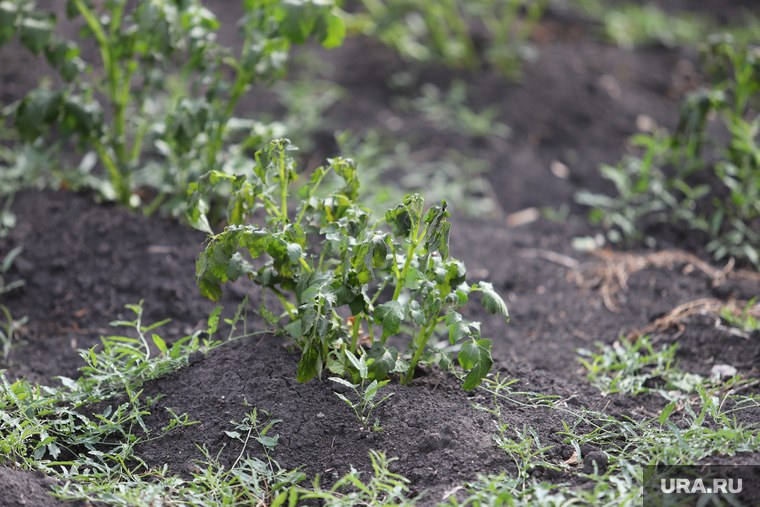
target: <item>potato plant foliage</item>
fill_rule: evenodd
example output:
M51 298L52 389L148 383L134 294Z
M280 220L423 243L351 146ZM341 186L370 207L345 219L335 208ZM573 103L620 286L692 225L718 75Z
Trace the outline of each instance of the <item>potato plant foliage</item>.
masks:
M469 390L479 385L492 367L491 340L481 338L480 323L466 322L456 310L468 303L471 293L482 292L481 304L489 311L509 319L506 305L489 282L467 285L464 263L449 257L450 216L445 200L425 210L423 197L413 193L376 221L359 201L359 183L354 160L337 157L313 172L308 183L298 189L296 207L289 206L290 188L297 179L295 162L288 154L293 148L288 140L276 140L256 153L252 178L211 170L190 187L188 220L210 235L197 263L197 280L203 295L219 301L223 284L245 275L280 299L289 322L282 328L303 351L296 375L300 383L321 375L324 369L356 379L359 373L348 359L346 351L362 354L358 341L363 323L367 322L372 346L366 351L369 377L381 381L393 373L400 373L402 385L409 382L420 359L435 360L445 368L452 366L451 356L440 350L426 351L426 344L439 326L447 326L450 344L459 346L458 363L468 372L463 388ZM228 209L228 227L214 235L205 216L209 206L207 200L213 189L226 182L232 186ZM386 344L387 339L404 331L412 336L407 362L395 348ZM330 172L337 176L343 185L325 193L320 187ZM246 250L252 259L266 259L257 270L239 250ZM372 325L378 325L383 331L376 336Z
M630 143L642 149L642 156L628 156L616 166L601 166L602 175L614 183L619 195L613 197L582 191L575 196L577 201L592 207L591 219L609 229L608 236L611 241L644 240L652 246L655 242L640 229L644 220L684 222L691 228L702 232L709 241L704 247L718 260L728 257L745 259L758 267L760 262L760 115L757 111L760 103L760 47L736 42L729 34L714 34L701 46L702 68L710 81L709 85L690 92L680 106L678 125L672 134L659 127L650 134L640 134L633 137ZM708 127L712 117L716 118L729 134L725 140L711 133Z
M64 39L55 32L56 14L38 8L33 0L1 0L0 5L0 46L17 37L35 55L43 55L61 77L62 85L54 87L47 82L4 110L22 141L29 142L72 137L93 154L84 157L82 166L87 173L99 159L107 177L92 184L105 197L135 207L140 204L134 188L153 187L160 195L151 206L152 210L167 196L177 196L173 208L181 209L187 184L208 171L248 163L244 152L261 147L274 136L271 125L234 117L236 104L254 82L270 82L283 76L291 43L302 43L311 36L327 48L341 45L346 29L331 0L242 0L243 14L238 23L242 44L239 51L216 42L221 23L200 0L142 0L136 3L125 0L67 0L65 13L72 22L83 24L77 40ZM98 52L87 62L79 44L94 40Z

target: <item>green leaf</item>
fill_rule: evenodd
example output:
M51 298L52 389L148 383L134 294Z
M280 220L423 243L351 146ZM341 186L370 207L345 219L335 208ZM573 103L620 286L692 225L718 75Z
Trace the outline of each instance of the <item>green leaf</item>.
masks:
M441 204L431 207L424 216L423 221L428 224L426 235L425 247L427 254L437 251L440 253L442 260L447 260L449 252L450 226L446 219L450 217L450 213L446 211L447 207L447 202L443 199ZM421 266L425 264L423 259ZM424 259L428 258L425 255Z
M456 343L470 335L469 327L467 323L463 321L458 321L449 326L449 338L452 345L456 344Z
M420 307L419 302L415 300L412 300L409 305L410 313L413 321L416 326L422 326L424 323L424 311Z
M311 3L303 0L284 0L279 2L275 17L280 24L279 33L291 41L301 45L308 36L314 24L314 19L310 19L306 6Z
M386 344L375 342L366 355L368 361L373 360L367 369L370 374L370 378L379 379L381 380L385 378L395 369L398 356L397 350L393 347L386 347Z
M12 2L8 1L2 1L0 4L0 46L10 41L13 37L16 31L16 18L18 10L16 5Z
M308 346L303 350L301 359L298 364L297 371L297 381L300 383L304 383L315 377L321 368L316 364L321 361L319 351L310 345L306 345Z
M208 261L208 268L214 276L221 279L225 275L230 261L232 257L232 253L228 251L227 247L220 242L213 242L207 250L206 254Z
M676 406L676 402L674 401L670 403L662 410L662 412L659 417L659 420L660 424L665 424L670 414L672 413Z
M225 275L229 280L233 281L237 280L240 276L254 272L253 266L238 252L235 252L230 259L226 270Z
M262 435L254 438L265 447L271 449L277 446L279 438L279 434L272 437Z
M284 326L284 330L288 332L293 338L297 340L303 337L303 333L301 329L301 320L299 319L288 324Z
M350 388L355 389L359 387L359 385L357 384L353 384L340 377L329 377L329 380L331 380L335 382Z
M366 292L366 284L359 293L349 304L349 308L352 312L352 316L356 316L363 312L367 313L372 311L372 307L371 300Z
M393 336L400 332L400 323L405 319L406 311L406 307L402 306L398 301L392 300L376 307L374 313L375 321L383 326L383 339L389 336Z
M393 232L394 236L407 238L412 231L416 228L420 221L424 200L420 194L411 194L404 197L404 202L391 209L386 212L386 220L393 228Z
M152 337L153 341L161 352L167 355L168 351L168 350L167 346L165 342L160 336L156 334L152 334Z
M492 283L480 282L477 287L484 293L481 302L482 306L487 309L490 313L502 315L509 323L509 316L507 307L503 299L494 291Z
M221 311L223 310L223 306L218 306L210 313L207 322L207 331L209 334L213 334L217 331L220 318Z
M321 42L322 46L329 49L341 46L346 35L346 27L342 18L331 13L327 18L327 27L325 35L321 37Z
M338 157L329 160L330 166L335 172L339 176L343 179L345 184L337 193L344 196L351 202L355 202L358 196L360 184L356 168L356 163L353 159L349 159Z
M366 363L365 355L358 359L350 350L346 350L346 355L352 364L359 372L360 378L364 379L368 379L368 367Z
M56 442L52 442L47 446L49 452L54 460L56 460L60 453L61 452L59 447L54 443Z
M218 303L222 296L221 284L221 280L213 275L210 271L206 270L198 278L199 287L202 295Z
M44 126L57 120L60 114L63 101L62 89L54 92L43 88L39 88L29 93L21 102L14 112L14 125L17 129L22 140L28 142L33 141L42 135Z
M272 241L273 237L269 231L264 229L265 230L252 230L244 232L241 236L241 246L247 248L252 258L256 258L262 255L266 252L269 244Z
M446 315L445 321L445 325L450 326L455 323L463 320L463 317L458 313L452 310Z
M42 51L48 43L53 27L51 20L37 19L28 17L23 19L20 29L20 40L30 51L36 55Z
M491 356L491 352L492 344L491 340L484 339L469 341L463 344L458 356L460 365L465 369L472 369L465 378L463 389L468 391L473 389L479 385L489 372L493 363Z
M387 234L383 234L374 232L370 232L365 237L363 241L355 247L352 261L352 265L357 272L358 280L360 284L365 284L374 279L374 268L378 267L384 264L389 251L388 242L390 238Z
M353 408L356 405L353 403L344 396L343 394L339 393L335 393L339 398L348 404ZM354 384L350 384L348 385L352 385Z
M302 248L300 244L294 243L287 243L287 255L290 262L294 264L298 263L301 257L302 253Z
M93 100L86 100L79 96L67 96L64 101L63 111L64 115L62 123L63 130L69 133L76 133L85 137L90 137L101 130L103 119L103 114L98 103Z
M367 387L363 394L363 398L365 403L370 404L376 395L379 386L377 380L373 380Z

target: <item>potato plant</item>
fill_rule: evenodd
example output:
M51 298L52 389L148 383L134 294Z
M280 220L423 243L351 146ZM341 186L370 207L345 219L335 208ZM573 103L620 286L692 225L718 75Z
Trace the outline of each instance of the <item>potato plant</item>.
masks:
M135 207L141 202L133 190L139 186L151 186L160 192L152 210L170 194L183 196L188 184L210 169L220 169L240 163L247 149L257 149L272 137L269 126L233 117L236 103L254 82L269 82L283 75L291 43L301 43L311 35L328 48L341 44L345 29L330 0L242 0L244 14L239 23L243 43L239 52L216 42L219 20L198 0L128 2L124 0L67 0L66 13L71 20L85 24L79 32L82 42L94 40L99 56L86 63L78 41L63 38L55 33L56 14L37 8L33 0L5 0L0 3L0 46L16 36L34 55L44 55L64 83L56 88L47 82L5 110L22 141L76 137L81 147L97 155L84 158L88 171L98 159L108 177L100 182L99 189L104 196Z
M615 184L619 195L613 197L581 191L576 196L576 201L593 207L591 219L609 228L608 237L614 242L631 239L642 240L653 246L655 240L646 237L639 227L645 218L661 221L683 221L709 238L706 248L718 260L727 257L744 258L756 266L760 266L760 174L760 116L757 112L760 98L760 47L738 43L729 35L716 34L710 37L702 49L703 68L712 83L688 94L680 107L678 124L673 134L660 127L650 134L640 134L631 138L632 144L642 148L643 156L629 156L616 166L601 166L602 175ZM711 117L717 117L729 134L727 143L709 134L708 125ZM694 176L707 169L712 173L710 183Z
M381 381L393 373L400 373L402 385L410 382L429 340L439 326L446 326L451 344L460 346L458 361L468 372L463 388L469 390L480 384L492 367L491 340L481 338L480 324L465 321L456 310L466 304L473 293L482 292L481 304L489 311L509 319L506 305L489 282L467 285L465 264L449 257L450 216L445 200L425 210L423 197L412 193L378 220L372 220L368 209L360 204L358 175L353 159L335 158L313 172L308 183L300 187L293 204L290 187L298 179L289 141L282 139L257 152L252 178L212 170L190 186L188 218L192 224L210 234L197 263L197 278L202 294L218 302L222 294L222 284L246 275L265 290L274 293L282 303L288 323L282 328L302 350L296 378L302 383L322 374L325 368L339 375L350 374L355 384L359 373L347 358L347 351L361 355L359 340L363 322L367 324L371 345L366 354L369 378ZM204 214L209 209L208 194L227 181L231 186L227 227L214 235ZM404 331L412 336L408 363L386 340ZM343 185L326 193L321 187L330 172L338 176ZM265 258L265 263L257 269L238 251L245 248L252 259ZM433 354L445 369L452 365L448 353ZM383 330L376 334L373 325Z
M529 42L532 32L550 3L546 0L360 0L361 8L346 16L350 27L364 34L374 36L397 51L405 59L413 61L439 60L451 67L476 68L485 64L512 79L519 79L522 60L529 58L537 52Z

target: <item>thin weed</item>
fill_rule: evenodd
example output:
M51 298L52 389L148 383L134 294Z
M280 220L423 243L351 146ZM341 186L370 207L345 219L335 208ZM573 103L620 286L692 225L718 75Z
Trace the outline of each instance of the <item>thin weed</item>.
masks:
M313 489L309 490L300 488L291 490L289 501L291 505L295 505L297 500L318 499L326 506L331 507L382 506L413 506L423 495L409 498L408 479L389 470L388 465L397 458L386 458L385 453L371 450L370 454L373 470L373 474L367 483L363 483L360 479L361 473L352 467L350 472L340 479L328 490L322 488L320 484L320 475L316 476L313 482ZM283 492L282 500L275 504L280 506L287 498Z
M5 305L0 305L0 309L3 313L5 317L5 321L0 323L0 344L2 345L3 357L3 363L7 364L11 350L25 344L25 342L21 342L13 343L14 335L27 323L28 319L26 316L18 320L14 320L9 309Z
M653 383L661 378L661 389L678 390L689 393L704 379L700 376L678 371L674 366L677 344L662 347L659 351L655 351L649 337L642 337L632 342L622 337L610 346L599 342L595 343L600 348L600 353L594 353L585 349L579 349L580 361L588 371L587 378L598 388L607 394L616 392L634 395L655 390Z
M234 465L227 471L219 462L219 454L214 459L205 447L200 449L205 457L205 461L197 461L191 480L186 480L169 472L166 466L157 470L153 469L143 472L133 471L121 474L116 481L105 481L100 477L74 477L63 486L54 486L55 496L62 500L76 500L94 502L106 502L110 505L120 505L140 507L154 507L158 501L163 505L179 505L197 507L225 505L233 506L254 505L282 505L276 501L284 494L286 498L289 490L295 485L305 480L307 476L296 470L290 471L284 470L269 455L277 443L277 436L269 437L265 434L278 420L270 420L262 430L257 411L254 407L241 424L234 423L237 429L256 434L254 438L262 444L266 452L264 460L249 456L243 457L244 447ZM241 435L236 432L224 432L239 440Z
M760 305L756 304L759 296L755 296L746 304L744 308L737 317L730 306L725 306L720 313L720 317L725 321L727 325L734 327L744 333L751 333L760 329Z
M6 276L16 259L23 251L23 246L17 246L7 253L0 264L0 295L4 294L21 287L25 285L25 280L18 280L8 283L5 280ZM14 221L12 225L15 225L15 216Z

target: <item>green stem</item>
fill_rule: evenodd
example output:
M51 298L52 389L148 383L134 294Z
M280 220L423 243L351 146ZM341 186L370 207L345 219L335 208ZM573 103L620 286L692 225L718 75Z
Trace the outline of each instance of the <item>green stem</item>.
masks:
M415 369L423 353L428 340L432 334L437 323L437 319L433 318L428 324L428 328L424 326L420 328L417 340L415 340L418 347L410 363L409 369L406 375L402 381L402 385L407 385L413 378Z
M358 338L358 334L363 317L363 313L358 314L355 318L352 329L352 333L351 352L355 354L357 345Z
M313 271L302 257L299 259L302 266L310 275L311 273L312 275Z
M325 176L326 176L332 167L333 166L328 166L323 172L322 174L314 184L311 189L308 195L302 202L302 207L296 221L296 225L300 224L305 214L308 205L308 201L313 197L320 185Z
M393 300L398 300L406 278L416 246L417 245L413 243L409 245L407 253L407 257L402 271L399 277L398 282L394 291Z
M397 300L400 295L402 289L404 284L416 249L419 244L419 239L409 245L407 252L406 260L402 271L398 277L398 283L396 286L393 297L393 300ZM395 258L394 263L395 265Z
M273 287L269 287L270 290L275 293L283 305L283 306L293 322L297 320L297 315L292 308L292 306L286 299L282 293L277 289Z
M274 215L279 218L283 217L282 216L276 206L274 202L264 195L262 194L258 196L265 204L267 212Z
M123 96L120 92L120 83L122 83L122 77L112 52L113 36L116 32L120 23L121 14L118 8L115 10L116 18L112 19L112 37L108 36L96 15L86 4L83 0L74 0L75 5L83 17L97 39L108 81L109 99L114 108L113 129L113 147L116 158L117 171L109 170L114 186L117 190L118 198L122 203L127 203L129 199L129 189L123 173L127 159L127 153L125 143L125 122ZM107 161L103 160L104 164L108 165Z
M130 163L133 167L137 167L142 149L143 141L150 129L150 122L143 120L138 120L143 117L144 105L145 101L141 101L136 118L138 122L135 138L133 142L130 158Z
M280 160L279 164L280 174L281 198L281 206L282 208L281 215L285 222L287 222L287 200L288 182L286 179L286 173L284 159L284 151L280 149L279 154ZM283 227L285 224L283 222Z
M373 305L387 285L389 283L390 277L387 277L379 287L377 291L371 301L371 305L372 303Z
M218 119L219 125L216 130L216 134L209 144L208 159L208 169L214 168L216 161L216 156L223 144L223 137L226 130L226 120L230 118L234 112L237 102L244 93L246 88L253 78L253 74L245 70L239 65L235 65L236 75L235 82L230 91L230 95L224 113L223 117ZM250 34L246 34L239 62L245 61L250 49Z
M386 217L383 217L378 220L378 222L370 229L373 231L380 225L386 222Z
M127 199L123 201L128 200L129 190L126 183L123 179L115 162L99 139L93 139L92 142L95 150L110 176L119 201L124 197Z

